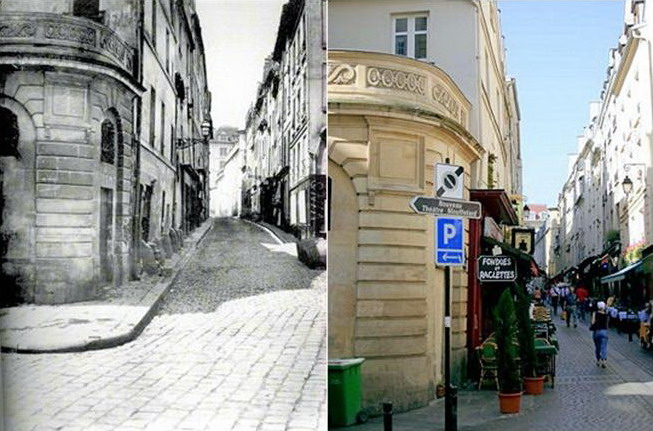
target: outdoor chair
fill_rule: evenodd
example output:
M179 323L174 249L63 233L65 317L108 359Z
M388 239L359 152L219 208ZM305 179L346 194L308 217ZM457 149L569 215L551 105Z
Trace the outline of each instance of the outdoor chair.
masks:
M480 369L480 373L478 389L481 389L484 380L492 378L495 383L497 390L499 390L498 375L498 370L496 356L497 345L494 342L486 341L477 348L479 359Z

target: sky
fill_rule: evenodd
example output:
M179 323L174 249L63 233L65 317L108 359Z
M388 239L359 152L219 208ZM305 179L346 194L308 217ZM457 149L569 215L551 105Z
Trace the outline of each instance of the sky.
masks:
M196 0L196 7L202 30L207 66L207 75L209 90L212 94L212 115L214 127L229 125L244 129L246 114L249 107L255 100L257 84L261 81L263 71L264 59L273 52L282 6L288 0Z
M589 122L589 102L598 100L607 69L609 49L616 47L623 28L624 0L580 1L562 1L500 0L502 31L505 37L508 75L516 78L518 99L521 116L521 142L523 169L523 192L527 202L556 206L558 194L567 177L568 155L577 152L577 139Z

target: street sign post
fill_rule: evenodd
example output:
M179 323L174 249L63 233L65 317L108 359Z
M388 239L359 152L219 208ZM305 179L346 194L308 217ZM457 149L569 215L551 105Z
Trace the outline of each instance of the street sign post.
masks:
M410 206L415 212L420 213L432 214L437 216L460 217L477 219L481 218L481 202L452 199L437 197L436 198L425 196L415 196L410 202Z

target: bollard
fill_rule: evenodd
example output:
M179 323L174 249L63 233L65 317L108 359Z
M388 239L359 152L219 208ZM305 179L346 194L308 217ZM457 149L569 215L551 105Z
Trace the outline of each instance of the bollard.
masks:
M383 413L384 431L392 431L392 418L393 414L392 409L392 403L383 403Z
M457 431L457 396L458 388L451 384L447 390L447 395L445 401L446 406L445 409L445 429L448 431Z

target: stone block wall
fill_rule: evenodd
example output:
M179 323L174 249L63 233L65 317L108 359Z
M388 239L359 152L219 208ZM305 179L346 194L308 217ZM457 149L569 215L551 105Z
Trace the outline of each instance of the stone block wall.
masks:
M25 151L33 153L33 159L24 161L32 164L33 182L28 185L24 199L33 203L25 215L31 224L32 234L29 257L31 265L38 269L24 288L26 301L40 303L58 303L78 301L94 297L100 280L99 234L100 218L100 189L105 186L113 190L113 223L109 251L113 264L113 279L119 282L127 279L131 238L132 124L132 104L133 92L112 79L58 71L37 71L23 70L9 74L0 90L0 98L29 117L29 126L20 130L21 136L32 128L33 140L24 143L21 154ZM101 122L110 117L116 125L117 142L115 166L100 163Z

